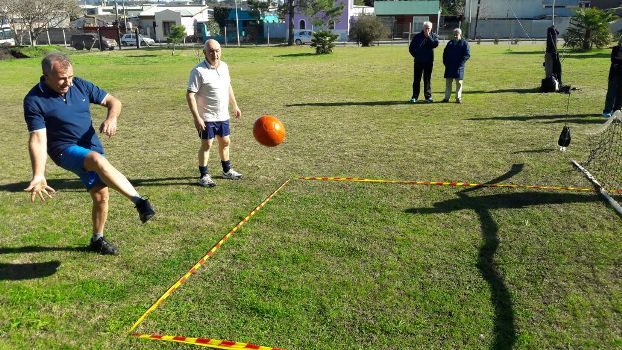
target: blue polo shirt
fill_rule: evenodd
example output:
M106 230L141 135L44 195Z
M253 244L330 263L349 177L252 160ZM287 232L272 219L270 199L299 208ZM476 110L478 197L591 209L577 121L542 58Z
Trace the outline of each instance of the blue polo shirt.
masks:
M103 153L103 147L92 124L92 118L90 112L90 103L102 104L108 92L87 81L77 77L73 77L73 84L64 96L60 95L46 85L42 76L39 83L31 89L24 99L24 116L29 132L45 129L47 137L47 151L54 162L58 164L60 155L68 146L75 145Z

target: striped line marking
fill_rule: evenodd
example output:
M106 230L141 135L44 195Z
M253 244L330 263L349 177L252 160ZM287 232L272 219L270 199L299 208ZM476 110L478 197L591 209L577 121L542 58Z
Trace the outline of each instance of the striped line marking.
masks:
M269 350L283 350L285 349L268 347L247 343L206 338L193 338L191 337L130 333L135 329L143 322L145 318L159 306L163 301L188 280L189 277L197 271L222 245L227 240L242 226L253 216L280 190L291 180L289 178L278 188L268 196L243 219L234 227L217 243L212 247L208 253L204 256L187 272L164 293L132 326L128 332L133 337L141 339L159 340L166 341L183 343L208 347L218 349L246 349ZM445 181L430 181L396 180L373 179L349 177L297 177L298 180L332 181L353 182L382 183L418 185L461 187L518 188L561 191L596 192L594 189L573 187L557 186L524 185L506 184L483 184L453 181L449 182ZM614 193L622 193L622 189L608 191Z
M145 318L159 306L167 298L186 282L206 261L210 257L221 247L224 242L228 240L231 236L253 216L280 190L291 180L289 179L263 200L263 202L256 207L241 221L234 227L217 243L210 249L208 253L204 256L187 272L178 280L154 303L139 318L132 326L127 333L130 333L143 322Z
M348 177L298 177L298 180L334 181L349 182L385 183L397 184L420 185L438 186L461 187L478 187L501 188L519 188L543 190L556 191L596 192L596 190L592 188L584 188L561 186L520 185L516 184L487 184L452 181L425 181L403 180L394 180L372 179ZM616 190L609 190L607 192L622 193L622 189Z
M254 344L231 341L206 338L196 338L180 336L174 336L151 334L132 334L132 336L141 339L158 340L182 343L195 345L219 349L241 349L264 350L283 350L285 349L277 348L267 347Z

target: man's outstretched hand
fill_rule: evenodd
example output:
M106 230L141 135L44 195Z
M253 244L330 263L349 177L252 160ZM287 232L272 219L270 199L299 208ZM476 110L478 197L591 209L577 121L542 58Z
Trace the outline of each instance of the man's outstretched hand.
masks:
M43 177L34 177L31 181L29 185L24 191L31 192L31 201L34 202L37 196L42 200L40 201L45 201L47 196L48 198L52 198L52 194L56 192L54 189L47 185L47 180Z

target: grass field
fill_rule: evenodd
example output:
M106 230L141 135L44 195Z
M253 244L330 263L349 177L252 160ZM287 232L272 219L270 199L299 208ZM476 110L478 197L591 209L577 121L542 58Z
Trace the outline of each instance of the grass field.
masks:
M585 160L589 151L587 133L600 125L610 56L607 50L564 56L564 83L578 88L570 95L537 93L543 73L543 46L521 45L472 45L472 58L467 64L463 104L411 104L412 61L405 46L339 47L332 55L318 56L306 47L224 48L223 59L229 64L243 119L232 121L232 162L245 179L233 183L216 177L217 186L211 190L196 186L198 141L184 98L188 72L198 62L197 51L154 49L72 54L76 75L97 83L125 103L116 137L103 140L108 157L156 206L159 215L143 227L130 203L113 192L106 235L122 250L117 258L83 252L90 235L90 199L74 176L48 161L47 178L58 194L48 202L31 204L23 190L31 177L21 99L40 77L40 59L1 61L3 83L0 87L0 289L0 349L191 349L191 345L128 338L127 329L181 276L248 213L287 179L293 179L238 231L186 283L143 321L135 332L223 339L289 349L618 349L622 347L622 226L619 217L596 194L487 188L473 189L388 184L296 180L300 176L328 176L399 180L490 182L532 185L591 187L570 164L569 159ZM284 143L276 148L261 147L252 137L253 120L264 113L279 116L289 132ZM556 142L564 123L571 127L574 139L567 153L558 152ZM442 63L438 59L432 81L435 101L443 99ZM221 174L216 152L211 152L210 173ZM92 107L96 126L104 116L104 108Z

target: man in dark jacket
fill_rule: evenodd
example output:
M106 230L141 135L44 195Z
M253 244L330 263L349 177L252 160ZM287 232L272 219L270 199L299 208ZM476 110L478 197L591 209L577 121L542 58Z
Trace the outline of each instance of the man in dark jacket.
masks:
M460 28L453 29L453 38L447 44L443 53L443 63L445 67L445 71L444 76L446 80L446 85L445 96L442 102L448 102L451 96L453 81L456 80L456 103L461 103L462 99L462 90L464 75L464 69L466 61L470 58L470 50L468 42L462 38L462 32Z
M612 48L611 57L611 63L608 78L608 86L605 103L605 106L603 110L603 116L608 118L612 115L614 111L619 110L622 106L622 37L621 35L617 45Z
M433 51L439 44L438 36L434 33L432 33L432 23L428 21L423 23L423 30L414 36L409 46L409 51L414 59L414 78L412 87L413 91L410 102L416 103L420 92L420 85L422 74L424 81L424 93L425 101L429 103L433 102L431 92L431 76L433 68L434 55Z

